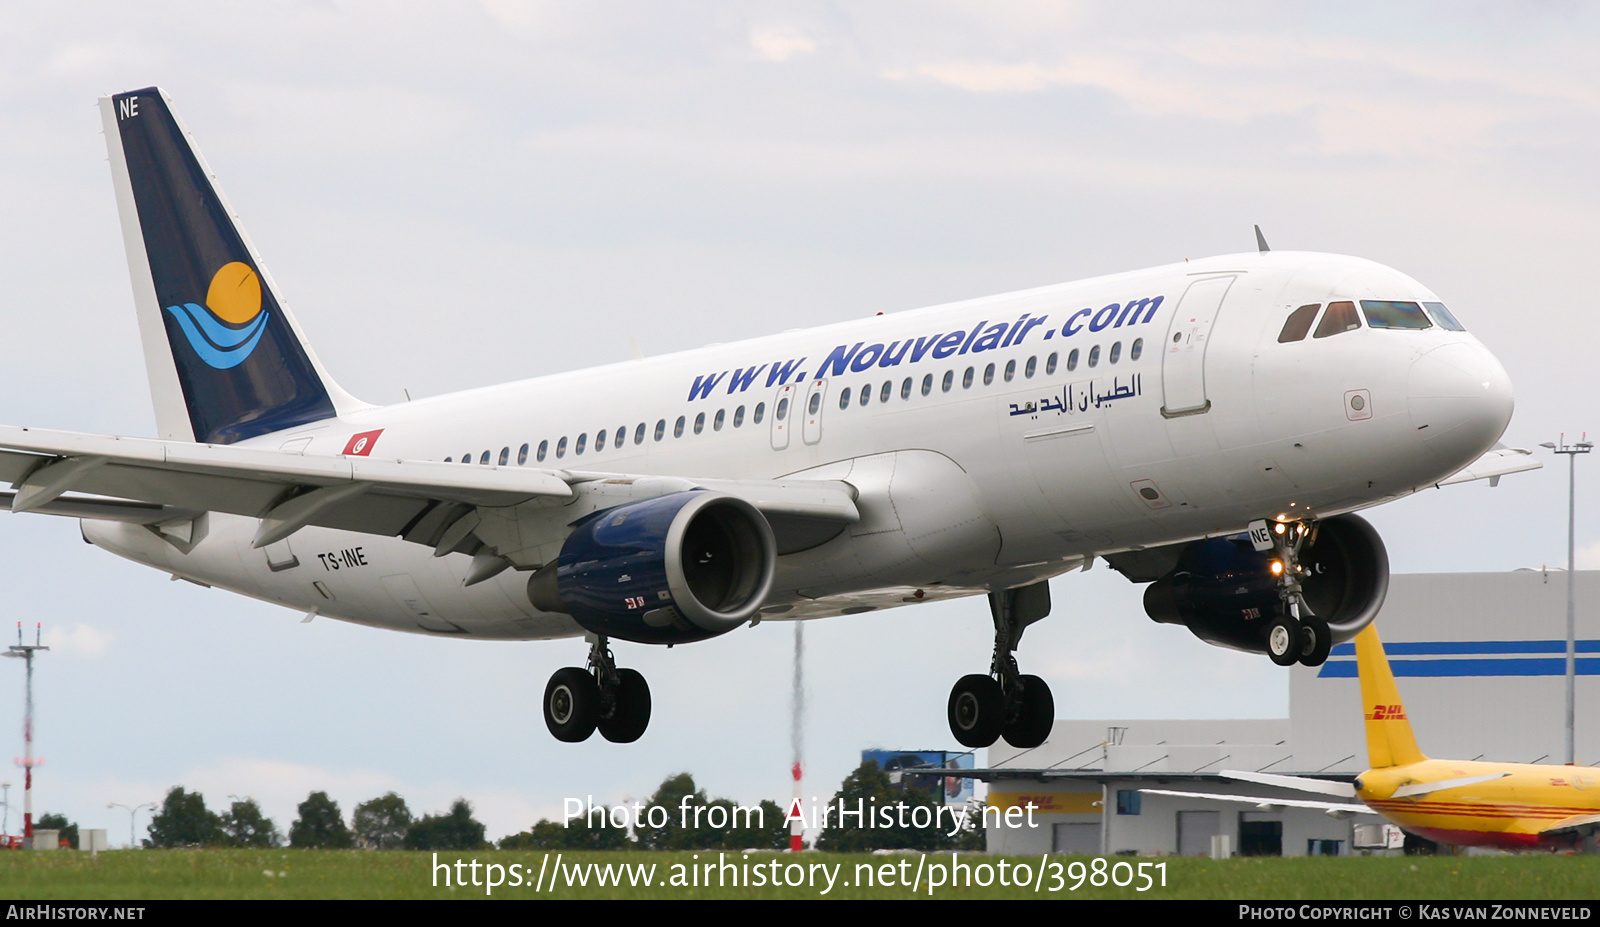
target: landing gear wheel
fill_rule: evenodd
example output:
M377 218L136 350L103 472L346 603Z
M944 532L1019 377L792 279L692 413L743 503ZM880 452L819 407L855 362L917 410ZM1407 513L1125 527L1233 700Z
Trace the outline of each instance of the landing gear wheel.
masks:
M948 704L948 720L953 736L964 746L975 748L992 746L998 739L1004 724L1004 698L999 683L989 676L973 674L962 677L952 689Z
M598 730L606 740L616 743L630 743L636 741L646 731L651 713L651 699L649 687L643 675L636 670L624 668L617 670L618 682L609 716L600 716L597 723Z
M1309 616L1301 620L1302 646L1298 656L1299 662L1307 666L1320 666L1325 662L1331 651L1332 643L1331 630L1325 620L1315 616Z
M589 738L596 728L599 704L599 691L594 677L586 670L574 667L566 667L555 672L547 685L543 705L546 723L552 735L563 742L581 742Z
M1280 666L1291 666L1299 660L1302 648L1302 634L1300 622L1290 616L1280 616L1272 620L1268 626L1266 636L1266 650L1273 663Z
M1021 685L1021 704L1018 716L1003 727L1002 735L1007 743L1016 748L1025 749L1039 746L1049 737L1054 721L1054 706L1052 693L1044 679L1034 675L1023 675L1018 678Z

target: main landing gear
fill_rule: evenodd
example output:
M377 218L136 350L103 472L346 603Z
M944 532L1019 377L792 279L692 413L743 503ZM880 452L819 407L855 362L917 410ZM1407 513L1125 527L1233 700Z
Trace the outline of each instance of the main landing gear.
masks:
M1047 683L1037 675L1021 675L1014 654L1025 627L1049 614L1051 601L1045 580L1028 586L990 593L988 597L995 628L995 643L990 675L965 675L954 685L948 703L948 719L953 736L966 747L989 747L1002 737L1014 748L1036 748L1047 739L1054 721L1054 701Z
M565 667L555 672L547 685L543 703L544 717L551 734L563 742L580 742L588 739L597 728L605 739L619 744L636 741L647 729L651 712L650 690L642 674L632 669L617 669L605 635L592 636L587 669Z
M1305 600L1302 581L1310 572L1300 561L1301 548L1315 542L1317 527L1314 521L1299 522L1277 522L1266 530L1277 558L1273 564L1283 605L1282 614L1268 622L1266 633L1266 648L1270 659L1277 665L1288 666L1298 662L1308 666L1318 666L1326 661L1332 646L1331 631L1327 622L1314 614ZM1252 540L1256 539L1258 532L1251 530Z

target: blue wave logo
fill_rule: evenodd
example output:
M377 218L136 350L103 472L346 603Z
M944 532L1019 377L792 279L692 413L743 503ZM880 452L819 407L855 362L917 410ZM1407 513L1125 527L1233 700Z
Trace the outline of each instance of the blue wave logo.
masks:
M263 336L270 313L263 312L260 280L252 268L242 262L229 262L217 271L209 286L204 306L193 303L165 307L177 322L191 347L206 364L215 369L224 370L237 366L249 357Z

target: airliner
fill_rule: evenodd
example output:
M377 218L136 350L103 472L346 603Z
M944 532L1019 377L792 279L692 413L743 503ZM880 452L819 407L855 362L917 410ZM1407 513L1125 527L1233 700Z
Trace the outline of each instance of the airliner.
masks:
M100 100L158 435L147 439L0 426L0 472L10 510L77 517L87 542L177 577L323 616L397 631L488 640L586 639L587 664L556 671L543 694L544 720L558 740L637 741L651 718L650 687L639 672L618 666L611 642L677 646L761 622L838 616L984 594L996 632L988 669L959 679L945 705L953 736L967 746L1042 743L1055 714L1050 687L1016 660L1023 629L1050 613L1049 578L1104 561L1147 589L1146 612L1215 644L1313 664L1372 620L1388 585L1382 539L1354 512L1428 487L1537 467L1525 451L1496 446L1512 415L1512 389L1503 368L1429 289L1392 269L1348 256L1270 251L1258 234L1258 250L831 325L380 407L344 392L319 360L164 93L153 86Z
M1371 813L1380 815L1405 830L1442 844L1517 850L1535 849L1566 850L1581 848L1584 839L1600 830L1600 768L1437 759L1431 759L1420 751L1375 625L1369 625L1354 637L1370 765L1353 783L1244 771L1222 771L1227 778L1307 792L1358 799L1362 804L1311 800L1237 799L1211 794L1146 789L1151 793L1316 809L1336 813Z

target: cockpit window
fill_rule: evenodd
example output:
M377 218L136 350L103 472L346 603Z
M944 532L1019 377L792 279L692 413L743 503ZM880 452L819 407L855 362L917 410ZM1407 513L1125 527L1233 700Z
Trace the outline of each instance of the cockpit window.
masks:
M1449 311L1442 302L1424 302L1423 305L1436 324L1442 328L1451 331L1465 331L1464 327Z
M1321 303L1301 306L1290 314L1283 327L1277 339L1279 343L1297 342L1303 340L1309 333Z
M1377 329L1398 329L1417 330L1431 328L1432 324L1416 302L1381 300L1361 300L1361 307L1370 328Z
M1360 328L1360 318L1354 303L1350 301L1331 302L1312 336L1315 338L1324 338Z

